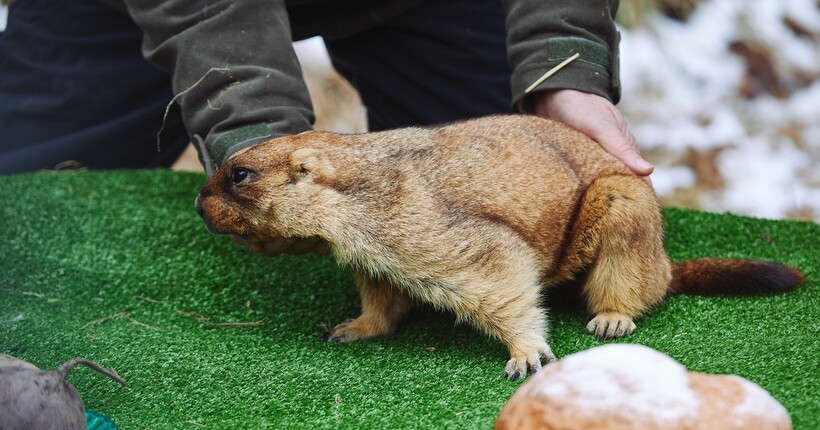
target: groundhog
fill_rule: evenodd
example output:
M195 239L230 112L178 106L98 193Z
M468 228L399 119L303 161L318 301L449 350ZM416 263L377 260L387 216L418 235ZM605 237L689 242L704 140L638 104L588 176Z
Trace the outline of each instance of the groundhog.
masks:
M541 303L543 289L575 280L593 318L585 328L599 338L619 338L635 331L634 320L673 293L748 294L791 291L805 280L799 271L777 263L754 260L702 259L671 264L663 246L663 216L651 185L634 174L587 136L561 123L526 115L499 115L440 126L348 135L316 131L269 140L230 159L203 185L195 206L211 233L236 235L248 241L266 241L276 237L320 237L327 241L336 260L352 267L362 303L362 315L333 327L322 339L338 342L349 342L393 333L416 301L453 312L458 321L469 323L506 344L511 356L505 367L505 376L513 380L535 372L556 358L547 342L546 312Z

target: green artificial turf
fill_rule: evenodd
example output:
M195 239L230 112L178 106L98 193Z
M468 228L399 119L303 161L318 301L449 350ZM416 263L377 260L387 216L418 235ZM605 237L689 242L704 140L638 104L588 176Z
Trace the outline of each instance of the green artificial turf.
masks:
M358 298L350 273L326 256L261 257L207 231L193 209L194 198L204 179L202 175L155 170L72 173L35 173L0 177L0 353L10 354L48 369L79 355L116 369L129 385L122 387L88 369L78 367L70 376L89 408L113 419L121 429L199 429L330 428L334 429L453 428L458 429L491 428L500 409L520 383L502 379L506 349L467 326L455 325L451 316L426 310L416 311L396 336L349 345L323 343L318 338L331 325L358 314ZM702 256L749 257L779 260L804 270L810 281L801 291L778 296L749 298L675 297L651 315L638 321L638 330L624 341L647 345L668 354L694 371L738 374L763 386L790 411L796 429L815 429L820 421L820 248L820 225L803 222L771 221L693 211L667 209L668 246L673 261ZM589 318L577 309L552 306L550 343L559 358L600 344L582 331Z

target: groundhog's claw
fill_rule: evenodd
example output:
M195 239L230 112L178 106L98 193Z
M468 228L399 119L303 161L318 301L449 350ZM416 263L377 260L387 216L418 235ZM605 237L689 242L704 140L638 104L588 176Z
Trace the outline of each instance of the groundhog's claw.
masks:
M348 319L337 325L327 332L323 334L321 340L332 342L345 343L381 336L392 334L395 330L395 324L390 324L390 321L373 317L372 315L363 315L355 319Z
M635 330L636 326L630 317L623 314L611 312L598 314L594 319L590 321L586 327L587 333L594 334L598 340L621 338L630 334Z
M556 357L548 345L545 348L529 356L525 355L515 356L507 362L504 373L504 377L514 381L529 374L534 374L541 370L542 366L556 361Z

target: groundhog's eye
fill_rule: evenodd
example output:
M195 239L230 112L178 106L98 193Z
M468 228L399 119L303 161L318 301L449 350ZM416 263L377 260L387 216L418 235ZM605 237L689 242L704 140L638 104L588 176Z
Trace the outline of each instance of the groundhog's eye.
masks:
M250 177L250 172L243 168L237 168L232 171L231 178L232 185L236 185L242 183Z

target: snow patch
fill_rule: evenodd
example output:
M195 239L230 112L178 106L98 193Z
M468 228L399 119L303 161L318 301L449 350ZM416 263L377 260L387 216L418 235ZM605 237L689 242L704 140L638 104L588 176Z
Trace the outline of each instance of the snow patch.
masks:
M810 193L807 188L794 182L794 171L810 167L803 151L799 151L790 140L782 140L779 145L772 146L761 138L751 138L743 148L727 149L718 156L718 163L722 171L731 173L726 175L727 187L720 197L722 203L742 212L764 218L779 218L783 211L796 210L813 202L802 199ZM758 199L754 196L765 198L767 205L758 205Z
M705 151L721 147L730 148L721 152L716 164L727 186L722 190L699 192L701 208L771 218L783 218L795 213L808 214L820 222L820 188L816 166L820 165L820 40L795 32L789 22L816 36L820 31L820 12L814 0L711 0L700 3L685 23L656 14L648 16L645 26L621 30L621 77L623 96L619 106L642 150L662 149L667 161L654 160L658 168L652 178L660 198L670 197L677 187L694 187L697 183L686 168L662 163L680 163L689 149ZM739 41L763 53L769 58L786 97L778 98L762 90L750 97L742 91L748 87L747 64L742 56L732 51L731 44Z
M691 168L683 166L657 166L651 177L653 186L658 194L663 195L671 194L679 189L695 187L696 177L694 172Z
M3 5L0 5L0 32L5 30L5 29L7 25L8 11L7 6Z

